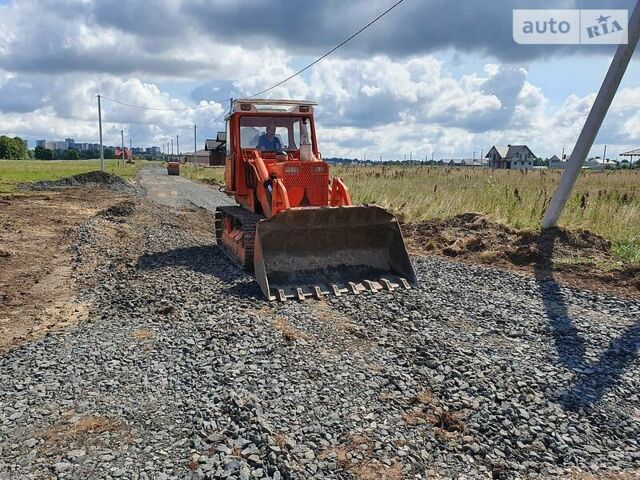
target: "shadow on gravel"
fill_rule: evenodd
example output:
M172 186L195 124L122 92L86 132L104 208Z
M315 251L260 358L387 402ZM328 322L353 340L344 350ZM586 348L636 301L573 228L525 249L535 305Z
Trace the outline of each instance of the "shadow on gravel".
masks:
M247 274L231 263L217 245L209 246L197 246L180 248L163 252L142 255L138 259L137 268L144 270L150 270L168 267L180 266L193 271L213 276L224 282L232 283L247 277Z
M585 343L569 315L567 306L560 286L553 277L553 254L555 242L559 232L555 229L548 229L541 234L538 246L539 260L535 265L535 276L554 338L556 349L561 362L578 376L560 396L559 401L566 409L573 410L589 407L599 400L609 388L616 384L625 370L636 357L640 340L640 322L626 329L621 336L610 343L607 349L595 363L589 363L585 354Z

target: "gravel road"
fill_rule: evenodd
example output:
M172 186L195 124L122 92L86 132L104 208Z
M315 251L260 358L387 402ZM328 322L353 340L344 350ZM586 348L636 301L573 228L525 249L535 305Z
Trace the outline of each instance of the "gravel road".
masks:
M193 182L182 176L168 176L165 168L159 165L154 164L142 170L139 175L139 181L149 198L155 202L168 206L189 207L194 205L214 212L216 207L222 205L235 205L234 201L216 187Z
M151 201L137 200L135 208L117 209L88 221L79 231L74 268L90 310L88 321L0 356L0 475L0 479L65 478L199 479L204 478L276 479L525 478L600 478L574 475L612 473L631 479L640 476L640 302L563 287L548 279L539 279L427 257L414 259L421 286L418 290L341 297L322 302L265 303L253 279L231 265L214 244L212 212L201 208L169 209L165 204L211 206L222 200L218 191L155 170L144 171L140 180Z

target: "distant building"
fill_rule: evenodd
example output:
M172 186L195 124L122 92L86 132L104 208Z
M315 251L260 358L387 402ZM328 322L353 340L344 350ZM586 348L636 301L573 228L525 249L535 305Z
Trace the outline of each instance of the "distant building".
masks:
M36 140L36 147L39 147L46 148L46 140Z
M22 140L24 145L27 150L29 149L29 145L28 140L24 139Z
M485 157L488 161L491 168L500 169L509 169L522 170L533 169L536 156L527 145L508 145L506 146L493 146L489 151Z
M549 166L548 164L549 169L564 169L566 165L567 162L561 159L556 155L553 155L549 160Z
M630 165L633 166L634 164L634 158L636 158L635 163L636 166L640 165L640 149L635 149L630 151L622 153L619 155L621 156L630 158Z
M481 159L465 158L461 159L450 159L448 163L449 166L462 167L480 167L485 166Z
M195 159L197 164L206 166L210 164L210 151L204 150L197 150ZM180 161L184 163L193 163L194 157L193 152L188 152L180 154Z
M225 152L226 136L226 132L222 131L219 131L215 140L211 139L207 139L205 142L205 149L203 149L209 153L209 165L225 165Z

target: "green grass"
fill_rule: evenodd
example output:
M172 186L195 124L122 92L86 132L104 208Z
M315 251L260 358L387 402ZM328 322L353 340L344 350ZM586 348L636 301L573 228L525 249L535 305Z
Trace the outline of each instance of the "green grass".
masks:
M431 167L380 167L347 166L332 168L332 174L343 178L350 190L353 203L376 203L392 211L409 223L435 218L447 218L463 213L472 212L485 214L497 221L515 228L537 229L542 215L560 178L561 171L546 170L525 172L502 170ZM614 245L613 251L620 257L640 263L640 170L621 170L600 172L582 172L560 221L560 225L570 228L589 230L612 241Z
M46 180L56 180L64 177L96 170L100 168L99 160L57 161L22 160L0 160L0 193L10 193L15 191L18 184ZM122 165L121 161L111 160L105 160L105 168L108 173L114 174L126 179L133 178L143 166L147 165L149 161L137 160L134 165L128 164Z
M192 180L199 181L211 184L224 185L224 166L193 166L190 164L182 164L180 174Z

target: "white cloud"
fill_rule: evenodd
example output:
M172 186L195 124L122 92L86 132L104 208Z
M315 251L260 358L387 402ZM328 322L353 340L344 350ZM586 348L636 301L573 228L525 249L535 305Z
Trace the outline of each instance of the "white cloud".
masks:
M194 104L187 97L211 103L210 107L184 112L139 110L104 102L105 141L115 144L123 127L141 144L159 144L182 129L189 136L192 124L207 125L224 110L221 97L250 95L290 75L352 27L355 18L366 18L371 10L369 3L355 1L347 7L352 14L336 17L337 3L329 2L292 10L286 19L275 14L282 6L238 0L214 3L197 0L159 0L152 5L136 0L117 3L107 0L21 0L0 8L0 133L55 139L70 136L86 141L97 141L96 97L97 93L129 103L158 108L183 108ZM469 156L496 143L528 143L538 155L550 155L572 147L595 96L570 96L559 106L552 105L541 88L530 82L525 67L500 62L495 58L514 58L505 49L476 72L455 77L430 52L428 44L417 45L422 36L443 37L441 47L452 45L472 50L486 48L500 50L494 32L480 31L471 8L465 10L455 30L440 22L430 22L420 38L414 38L408 18L427 24L421 14L432 10L454 12L460 1L408 6L369 31L351 45L324 60L308 72L269 92L271 98L309 98L318 101L319 138L324 155L401 157L412 151L419 159L435 151L436 156ZM598 139L618 149L640 141L640 88L627 88L619 93ZM284 26L309 24L314 19L314 35L295 29L279 30ZM250 9L275 13L267 22L246 15ZM398 55L362 57L363 51L390 52ZM506 6L504 0L489 7L498 16ZM388 28L401 18L408 32ZM211 137L218 126L209 126L201 135ZM237 35L229 31L239 21L243 26Z
M116 77L67 74L62 76L18 75L0 82L0 110L7 112L0 116L0 131L32 138L58 138L72 137L86 141L97 141L98 134L97 113L97 95L99 91L105 97L115 98L123 102L157 108L183 108L191 106L181 100L172 97L166 92L162 92L157 85L136 79L122 80ZM103 99L103 123L106 143L115 143L118 139L120 129L123 128L141 143L159 144L165 138L174 136L180 128L190 132L194 123L205 126L222 113L225 107L216 102L200 102L200 106L210 106L188 111L161 111L134 109L110 102ZM207 130L210 137L214 126ZM13 99L17 97L21 101L17 104Z

